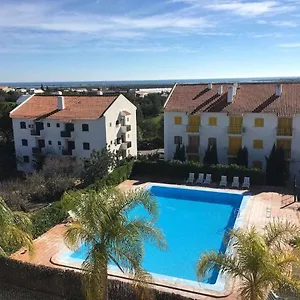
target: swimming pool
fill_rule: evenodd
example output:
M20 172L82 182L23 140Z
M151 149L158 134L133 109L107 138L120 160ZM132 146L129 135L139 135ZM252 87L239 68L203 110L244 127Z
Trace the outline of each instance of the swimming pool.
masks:
M151 273L155 279L187 286L199 286L196 277L196 264L203 252L212 250L225 252L227 247L224 243L224 237L228 231L234 227L238 227L243 217L244 210L248 197L239 191L227 191L212 189L179 186L159 184L151 184L146 187L154 196L158 202L160 214L156 226L162 229L168 243L168 247L167 251L160 251L151 244L145 244L145 256L143 266L147 271ZM86 257L87 251L87 247L83 245L77 252L64 251L55 258L61 264L68 265L81 264ZM202 281L201 286L205 288L220 291L224 289L225 283L224 278L220 276L218 270L212 270ZM133 211L133 215L138 215L145 214L141 207ZM116 271L116 267L111 266L110 269Z

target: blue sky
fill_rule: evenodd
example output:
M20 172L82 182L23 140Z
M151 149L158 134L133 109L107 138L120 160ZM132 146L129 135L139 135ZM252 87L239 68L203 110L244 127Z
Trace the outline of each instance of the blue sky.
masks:
M53 0L0 0L0 82L31 81L139 80L152 79L214 78L280 76L300 76L300 0L268 0L262 1L214 0Z

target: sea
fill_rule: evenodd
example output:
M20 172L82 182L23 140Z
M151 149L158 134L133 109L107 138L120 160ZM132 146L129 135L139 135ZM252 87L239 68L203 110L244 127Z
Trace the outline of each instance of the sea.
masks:
M42 82L44 81L36 82L0 82L0 86L8 86L14 88L38 88L42 85L50 87L90 87L113 86L122 86L126 87L145 86L151 86L155 87L166 86L171 86L177 83L193 84L198 83L212 83L241 82L277 82L281 81L288 82L300 82L300 77L259 77L255 78L237 78L201 79L176 79L154 80L150 80L110 81L82 81L48 82Z

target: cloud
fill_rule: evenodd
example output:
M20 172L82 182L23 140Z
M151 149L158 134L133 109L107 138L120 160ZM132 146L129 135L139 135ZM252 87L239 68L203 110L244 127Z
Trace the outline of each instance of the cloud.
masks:
M300 48L300 42L295 42L297 43L287 43L279 44L278 46L282 48Z
M299 25L297 22L290 20L286 20L278 21L280 20L273 21L269 21L269 22L265 20L260 20L256 23L264 25L270 25L278 27L282 27L293 28L300 26Z
M249 36L253 38L280 38L284 36L283 34L279 33L250 33Z
M285 5L281 5L278 1L248 2L230 1L223 3L217 3L205 6L206 8L211 10L218 11L225 11L239 16L246 17L255 17L263 15L269 13L281 13L291 11L296 9L296 7L292 5L291 6Z

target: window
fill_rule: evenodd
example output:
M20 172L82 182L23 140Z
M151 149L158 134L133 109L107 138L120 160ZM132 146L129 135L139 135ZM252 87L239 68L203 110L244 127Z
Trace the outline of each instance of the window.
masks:
M129 122L129 116L127 119L127 122Z
M215 117L209 117L209 125L212 126L217 126L217 118Z
M253 140L253 148L258 149L263 149L263 140Z
M48 144L51 145L52 145L52 141L48 141Z
M57 123L56 126L58 129L60 127L60 123Z
M237 155L238 151L242 146L242 138L240 137L229 137L229 143L228 154L231 155Z
M22 139L22 146L28 146L28 142L27 139Z
M256 169L260 169L261 171L262 167L262 161L253 161L252 166L252 167Z
M83 145L83 149L86 150L90 150L90 144L86 142L84 142Z
M58 146L61 146L61 141L58 141Z
M182 117L178 116L174 117L174 124L177 125L181 125L182 123Z
M23 156L23 159L24 163L29 163L29 156Z
M182 144L182 137L180 136L174 136L174 144L178 145Z
M188 121L188 125L193 126L200 126L200 124L201 120L199 115L192 115L194 116L189 116Z
M20 128L22 129L26 129L26 122L20 122Z
M127 138L130 138L130 135L128 133Z
M109 126L112 127L112 123L110 121Z
M216 142L216 138L210 137L212 138L208 138L208 146L209 148L213 146L216 146L217 140Z
M262 118L255 118L254 123L254 127L264 127L264 119Z
M82 131L89 131L89 125L87 124L82 124Z
M110 141L111 146L113 143L113 141Z
M47 123L47 127L50 127L50 123Z

